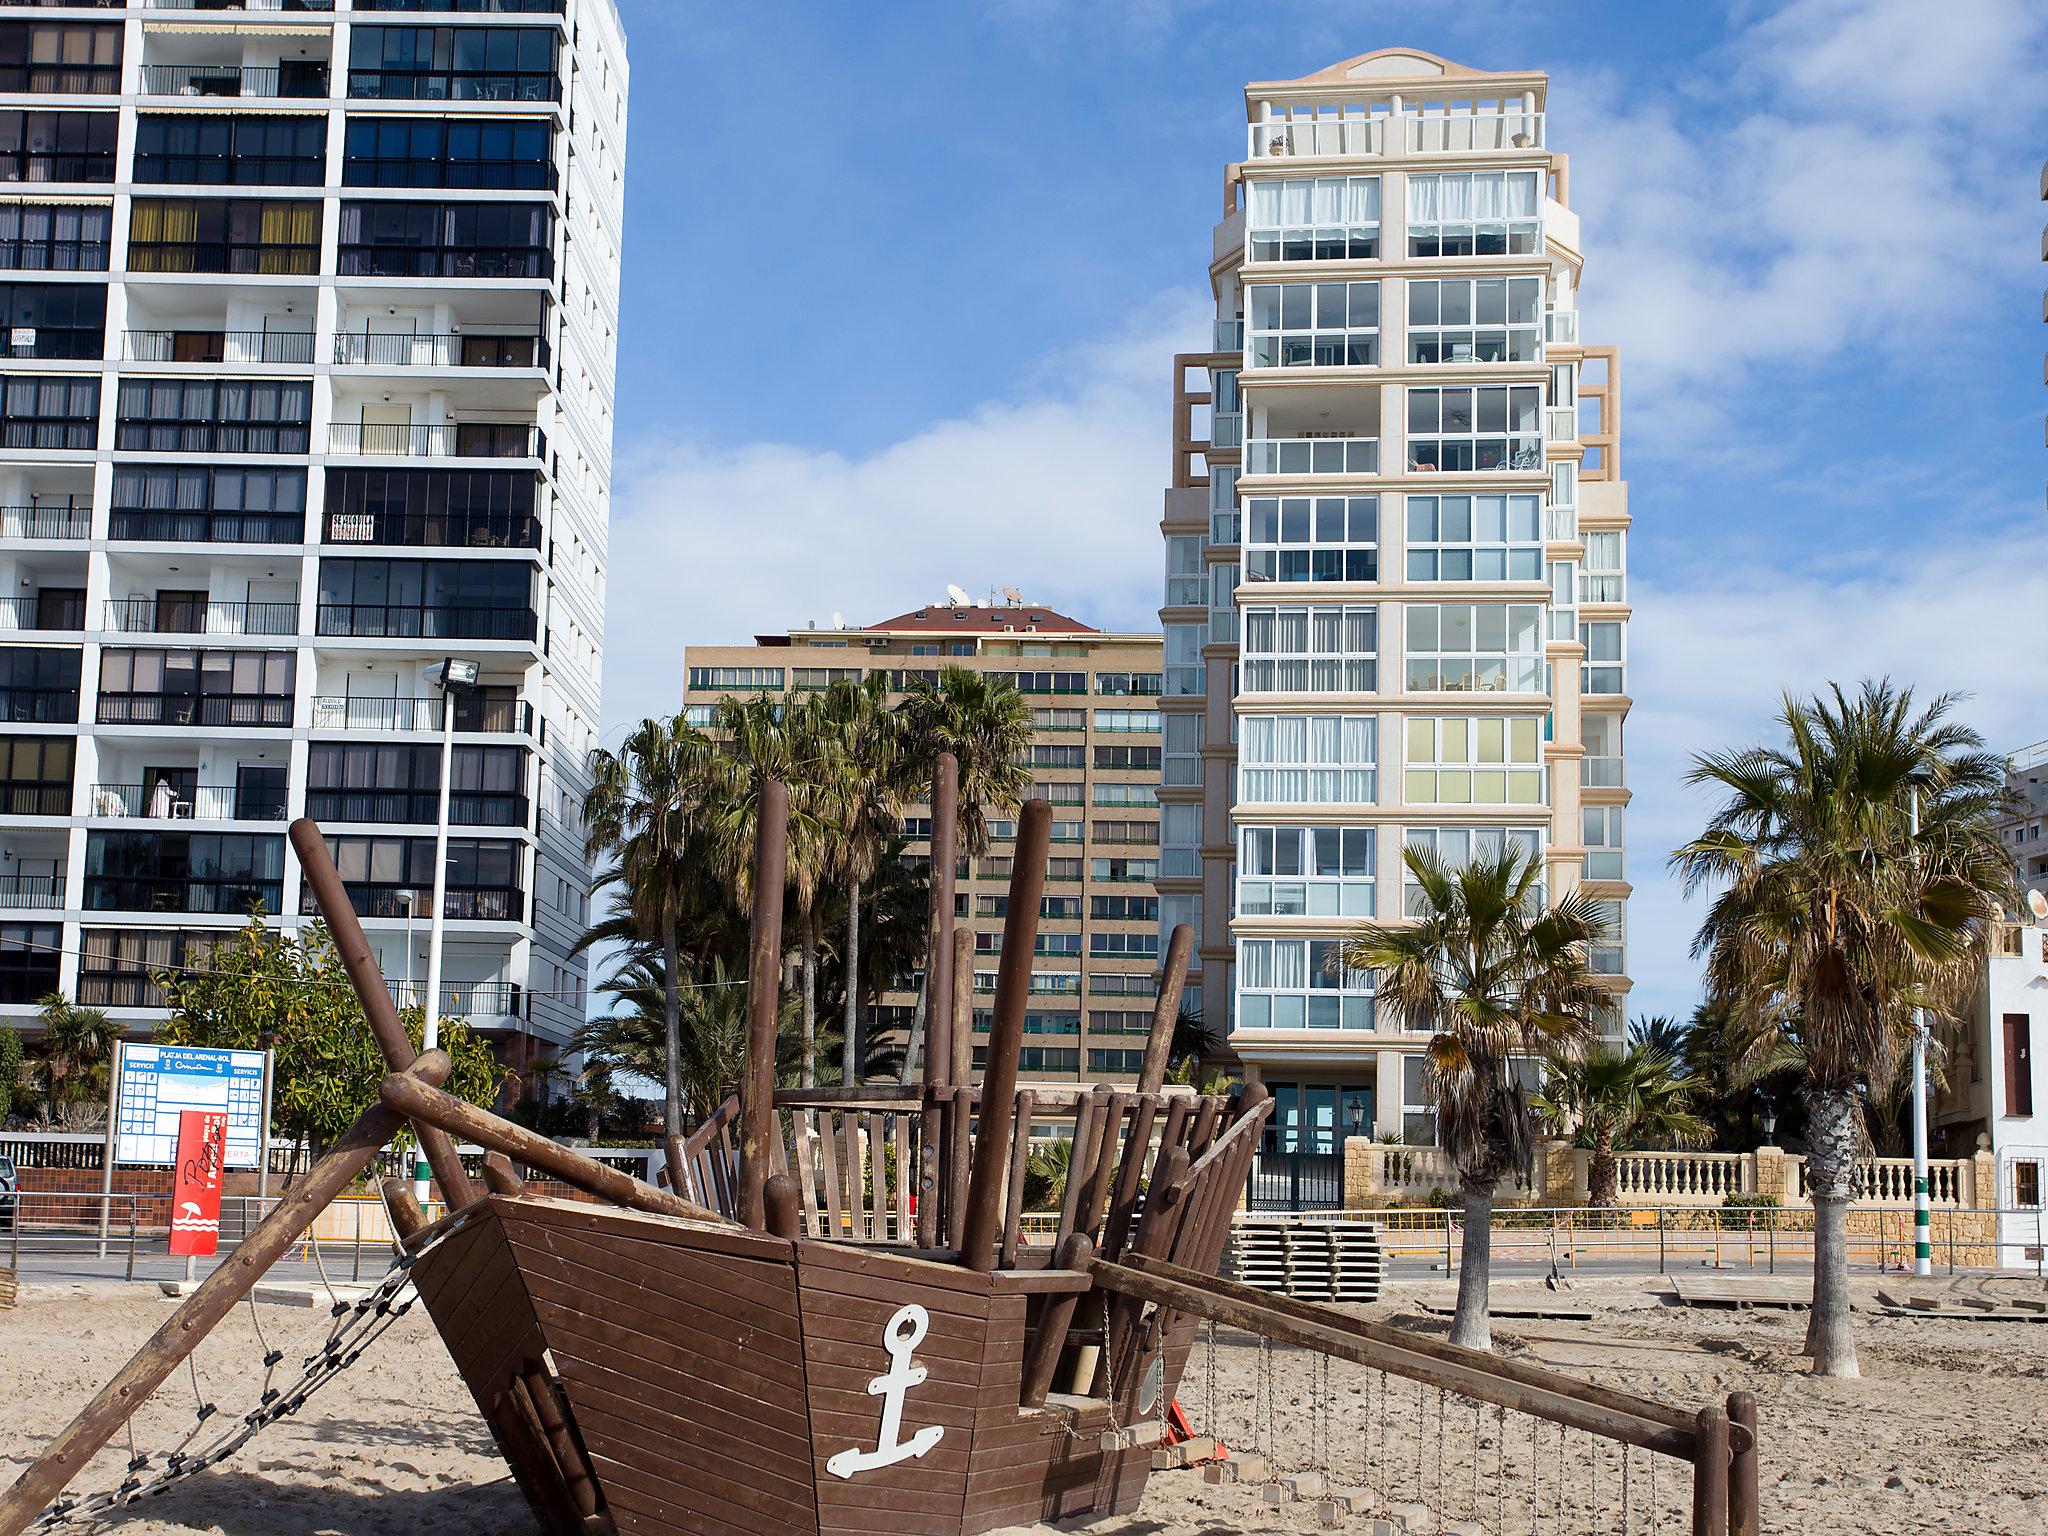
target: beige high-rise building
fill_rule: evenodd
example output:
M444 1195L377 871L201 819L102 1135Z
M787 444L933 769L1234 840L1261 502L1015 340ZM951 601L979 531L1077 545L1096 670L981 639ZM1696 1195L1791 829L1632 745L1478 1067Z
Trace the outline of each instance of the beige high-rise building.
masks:
M886 669L895 695L947 665L1011 677L1032 706L1037 730L1030 757L1035 793L1053 805L1052 851L1037 943L1020 1071L1027 1082L1118 1081L1134 1077L1143 1052L1160 949L1157 894L1160 652L1159 635L1105 633L1041 605L1014 600L995 605L931 604L867 627L757 635L754 645L687 647L686 718L708 726L717 697L762 692L788 694ZM988 855L960 862L956 913L976 935L976 1067L981 1065L998 962L1015 823L1000 818ZM909 977L879 998L869 1025L899 1034L909 1025L920 977ZM905 857L930 860L928 806L907 807Z
M1201 936L1200 1000L1250 1074L1276 1092L1275 1150L1331 1152L1347 1130L1433 1134L1422 1092L1422 1041L1376 1008L1373 977L1332 967L1336 944L1362 921L1403 915L1403 846L1429 847L1453 864L1509 843L1542 859L1549 896L1580 886L1604 901L1614 936L1594 957L1618 993L1602 1032L1621 1034L1626 981L1623 728L1627 711L1626 488L1620 477L1616 351L1581 342L1576 304L1582 257L1565 156L1548 142L1542 73L1482 73L1415 50L1390 48L1297 79L1248 85L1246 153L1225 168L1223 217L1213 230L1214 350L1175 358L1173 471L1165 502L1161 927L1192 920Z

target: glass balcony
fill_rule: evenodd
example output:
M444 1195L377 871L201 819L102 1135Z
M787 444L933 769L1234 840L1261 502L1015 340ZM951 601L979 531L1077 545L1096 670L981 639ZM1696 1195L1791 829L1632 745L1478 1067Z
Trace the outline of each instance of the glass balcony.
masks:
M1243 418L1240 412L1217 412L1212 415L1210 446L1216 449L1238 448L1243 442Z
M110 541L188 544L217 543L296 544L304 542L305 524L303 513L262 513L161 510L114 508L110 514L109 535Z
M1244 345L1244 325L1242 317L1223 318L1215 321L1214 350L1218 353L1242 353Z
M90 537L91 509L89 502L83 505L37 506L0 506L0 539L51 540L73 540Z
M1328 107L1307 107L1299 109L1301 116L1274 118L1248 125L1247 154L1251 159L1359 156L1375 156L1385 153L1385 127L1390 115L1383 110L1375 114L1370 104L1359 103Z
M1578 312L1574 309L1550 309L1545 313L1545 339L1547 343L1575 344L1579 339Z
M1584 788L1625 788L1625 759L1617 756L1588 756L1581 759L1581 783Z
M0 722L20 724L72 724L77 722L81 692L78 687L40 687L0 686Z
M115 691L101 690L97 696L97 723L104 725L162 726L200 729L233 727L288 728L293 725L293 701L291 695L241 694L209 694Z
M1544 114L1513 110L1486 112L1463 112L1441 111L1404 114L1408 152L1418 154L1512 151L1542 148L1544 143Z
M344 333L336 335L334 361L338 366L411 367L546 368L550 362L547 338L536 334L430 333Z
M329 452L334 455L376 457L542 458L545 453L545 435L535 426L513 423L462 423L427 425L339 422L331 424Z
M1244 469L1247 475L1369 475L1379 473L1379 441L1375 438L1316 438L1312 439L1251 439L1245 444Z
M299 604L295 602L204 601L166 594L108 600L106 626L110 632L130 634L289 635L297 633Z
M326 516L325 537L328 544L370 545L429 548L511 548L534 549L540 548L540 523L531 513L453 510L442 513L353 512L330 511Z
M291 61L282 66L246 66L238 64L146 64L142 66L142 92L147 95L217 98L325 98L329 92L329 71L327 61ZM225 8L216 4L204 8Z
M311 789L307 793L306 814L322 823L435 826L439 818L439 790ZM457 791L450 796L450 820L453 825L514 828L528 825L528 800L523 794Z
M1570 407L1545 407L1545 437L1548 442L1571 442L1577 440L1577 427L1576 412Z
M282 882L231 876L217 878L87 875L84 884L84 905L87 910L243 915L259 903L268 912L276 912L282 904Z
M450 920L522 922L525 910L524 893L517 887L458 886L450 882L445 891L444 916ZM426 917L432 909L431 890L402 883L343 881L356 914L368 918ZM309 888L302 894L301 915L320 915Z
M537 614L530 608L502 608L431 605L321 603L318 610L318 635L329 637L496 640L509 641L533 641L537 632Z
M441 699L433 697L317 697L312 700L312 726L314 730L438 731L442 728ZM457 698L455 728L459 732L532 734L534 720L532 703L512 697L488 697L473 692Z

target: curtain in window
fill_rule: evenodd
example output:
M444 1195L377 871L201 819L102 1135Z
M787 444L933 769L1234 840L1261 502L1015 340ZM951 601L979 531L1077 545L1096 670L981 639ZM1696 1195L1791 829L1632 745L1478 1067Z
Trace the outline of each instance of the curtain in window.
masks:
M1377 177L1357 177L1348 179L1345 185L1345 203L1344 222L1351 224L1377 224L1380 218L1380 183Z
M1537 175L1532 172L1506 173L1503 212L1507 218L1531 218L1537 215Z
M1335 178L1319 178L1312 183L1312 223L1321 226L1335 225L1343 219L1346 182Z
M1305 178L1280 182L1281 202L1279 224L1288 227L1303 227L1311 221L1313 182Z
M1441 196L1440 177L1411 175L1408 179L1409 203L1409 223L1414 224L1435 224L1440 220Z

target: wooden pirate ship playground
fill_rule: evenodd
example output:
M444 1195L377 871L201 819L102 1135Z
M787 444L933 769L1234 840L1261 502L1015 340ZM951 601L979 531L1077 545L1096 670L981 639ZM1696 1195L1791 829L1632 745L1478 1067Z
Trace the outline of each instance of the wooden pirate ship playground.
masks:
M1021 816L984 1072L971 1081L972 957L952 928L951 859L933 860L943 927L931 963L931 1023L923 1082L908 1088L777 1089L774 1040L787 796L765 783L756 849L748 1056L741 1091L688 1139L668 1143L665 1188L643 1182L444 1093L447 1057L413 1052L315 824L295 822L290 835L390 1069L377 1102L0 1499L0 1536L49 1521L60 1493L314 1219L409 1123L434 1171L449 1213L431 1224L395 1179L385 1186L409 1275L546 1536L790 1533L972 1533L1035 1520L1127 1512L1138 1506L1199 1326L1218 1324L1520 1414L1692 1467L1694 1536L1754 1536L1757 1526L1755 1417L1744 1403L1690 1412L1214 1278L1271 1104L1261 1086L1213 1097L1165 1086L1165 1059L1192 935L1174 932L1139 1081L1132 1087L1019 1088L1017 1067L1049 840L1049 807L1032 801ZM1034 1135L1070 1136L1073 1156L1056 1231L1029 1239L1021 1228L1025 1159ZM950 843L954 785L944 757L933 802L936 848ZM547 1199L527 1190L518 1167L573 1185L590 1200ZM488 1148L479 1190L457 1156L457 1139Z

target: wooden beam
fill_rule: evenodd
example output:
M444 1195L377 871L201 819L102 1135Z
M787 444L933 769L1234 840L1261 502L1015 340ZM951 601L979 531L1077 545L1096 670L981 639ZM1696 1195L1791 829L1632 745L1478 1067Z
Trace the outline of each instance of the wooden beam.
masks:
M1194 935L1190 924L1177 924L1171 935L1137 1085L1141 1094L1161 1091L1168 1067L1172 1035L1179 1015L1187 968L1193 947Z
M1036 1329L1029 1340L1023 1366L1020 1405L1025 1408L1042 1408L1051 1387L1081 1295L1077 1292L1067 1291L1050 1295L1045 1303ZM1093 1257L1093 1241L1084 1231L1071 1234L1057 1251L1056 1262L1062 1271L1087 1271Z
M1725 1407L1711 1405L1698 1412L1694 1459L1692 1536L1727 1536L1729 1521L1730 1423Z
M925 994L925 1084L942 1086L953 1081L953 1043L955 1022L947 1005L953 995L954 948L958 838L959 763L955 753L939 752L934 763L931 792L930 879L932 917ZM906 1081L911 1063L905 1063Z
M489 1193L513 1197L523 1196L525 1192L524 1182L515 1170L509 1158L501 1152L494 1151L486 1154L482 1169L483 1181Z
M1738 1391L1728 1398L1728 1415L1731 1426L1731 1439L1737 1446L1732 1455L1729 1469L1728 1536L1758 1536L1761 1531L1758 1445L1758 1403L1754 1392Z
M379 1101L366 1109L309 1173L194 1291L0 1499L0 1536L19 1536L48 1505L300 1237L332 1200L364 1172L403 1126L402 1113ZM401 1079L431 1093L451 1072L450 1057L437 1050L418 1056Z
M772 1171L773 1148L779 1142L780 1130L774 1103L782 952L781 929L787 866L788 790L780 781L765 777L760 784L753 868L753 908L750 939L749 1002L746 1063L741 1088L740 1186L736 1210L741 1224L765 1231L764 1182Z

